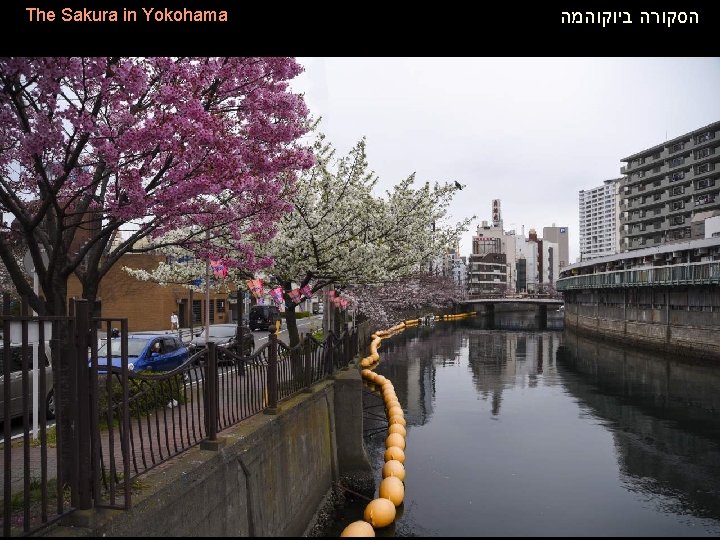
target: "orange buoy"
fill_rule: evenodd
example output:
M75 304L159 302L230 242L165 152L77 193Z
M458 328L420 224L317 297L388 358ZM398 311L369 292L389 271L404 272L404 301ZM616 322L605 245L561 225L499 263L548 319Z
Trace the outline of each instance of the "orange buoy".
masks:
M398 406L394 406L388 409L388 417L391 418L394 416L404 416L404 414L402 408Z
M390 424L390 425L388 429L388 434L391 434L396 433L402 436L402 437L406 437L407 433L405 427L399 423Z
M349 524L345 528L340 535L340 537L374 537L375 535L374 530L372 525L366 521L359 520Z
M392 476L383 479L380 484L379 491L380 497L388 499L393 502L396 507L403 503L404 495L404 484L399 478Z
M399 478L403 482L405 478L405 469L403 464L397 460L393 459L386 461L383 467L382 475L384 479L385 478L392 476Z
M386 462L392 460L399 461L402 465L405 460L405 454L403 449L399 447L395 446L390 446L392 447L387 448L384 454L384 458Z
M378 498L371 501L366 507L364 513L364 519L375 528L380 528L388 526L394 521L396 514L395 504L391 500L384 498Z
M389 419L389 424L399 424L403 426L406 426L406 421L402 415L391 415Z
M406 445L404 436L394 433L387 436L385 444L387 448L395 446L404 449Z

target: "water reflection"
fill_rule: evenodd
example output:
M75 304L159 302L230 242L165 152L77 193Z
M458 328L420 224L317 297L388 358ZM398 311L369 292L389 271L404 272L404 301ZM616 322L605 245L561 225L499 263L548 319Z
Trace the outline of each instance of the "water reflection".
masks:
M720 371L717 367L638 352L585 337L566 330L563 346L558 351L558 362L570 373L580 376L565 378L565 387L595 415L604 421L613 434L619 467L627 488L651 498L655 494L664 496L654 501L661 511L683 513L716 518L720 517L720 421L718 417L720 406Z
M532 330L533 313L496 314L494 324L523 330L491 330L482 318L410 329L382 343L379 372L391 379L408 421L406 498L400 515L391 529L377 531L379 536L404 536L671 535L720 534L720 392L720 368L666 359L564 332ZM379 482L383 459L385 433L379 417L366 414L366 446ZM348 522L361 518L366 500L350 500L326 535L338 535ZM366 406L378 406L369 395Z

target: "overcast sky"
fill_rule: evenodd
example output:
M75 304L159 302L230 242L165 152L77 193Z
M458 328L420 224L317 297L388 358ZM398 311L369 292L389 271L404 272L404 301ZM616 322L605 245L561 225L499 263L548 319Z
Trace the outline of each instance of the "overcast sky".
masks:
M599 186L606 179L619 177L622 158L720 119L720 58L298 58L306 71L293 82L293 90L304 92L313 117L322 116L321 128L340 153L346 153L362 136L366 136L369 165L378 175L383 190L416 171L416 182L457 180L466 186L450 207L454 218L478 216L460 242L461 256L471 253L471 237L480 221L490 219L491 199L501 198L505 229L535 228L541 237L544 225L569 226L571 263L579 256L578 217L578 191Z

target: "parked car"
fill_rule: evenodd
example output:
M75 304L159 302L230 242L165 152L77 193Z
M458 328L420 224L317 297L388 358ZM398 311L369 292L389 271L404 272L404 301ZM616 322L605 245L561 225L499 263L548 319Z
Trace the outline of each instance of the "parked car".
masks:
M176 336L168 334L155 335L133 334L128 336L128 358L130 371L169 371L178 367L189 358L189 350ZM110 360L110 365L121 368L121 338L111 338L110 342L112 356ZM98 366L108 366L107 356L108 346L107 341L98 350Z
M263 329L267 330L275 326L275 322L279 320L282 328L282 319L281 319L279 310L276 306L257 305L251 307L249 315L249 326L252 331L259 329Z
M237 324L215 324L209 326L209 341L205 336L205 330L192 339L190 346L192 350L200 347L204 347L208 341L216 343L218 345L225 347L235 344L235 340L237 329ZM255 346L254 337L250 330L247 326L243 326L243 338L242 355L249 356L254 350Z
M23 397L22 366L21 345L11 344L9 357L10 365L10 393L10 410L11 418L21 417L23 413ZM55 417L55 402L52 369L50 361L51 356L49 344L46 343L44 364L46 383L46 393L40 402L46 411L46 418L51 419ZM5 393L4 377L5 361L6 357L4 347L0 346L0 422L3 421ZM33 394L32 359L32 344L28 348L29 353L28 364L28 378L31 397ZM27 401L31 416L32 414L32 401Z

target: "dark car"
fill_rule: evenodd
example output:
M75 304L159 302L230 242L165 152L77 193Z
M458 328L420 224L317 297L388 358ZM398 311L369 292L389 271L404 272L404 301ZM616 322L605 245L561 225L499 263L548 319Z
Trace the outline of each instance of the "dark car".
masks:
M276 306L257 305L251 307L249 315L249 326L252 331L259 329L267 330L275 327L276 321L282 321L279 310Z
M128 366L130 371L169 371L178 367L189 358L189 351L176 336L166 334L156 335L134 334L128 336ZM109 363L113 366L121 368L121 338L111 338L110 345L112 356ZM108 343L106 342L98 350L98 366L108 366Z
M22 365L21 345L10 345L9 359L10 363L10 410L11 418L23 416ZM44 406L46 410L46 418L51 419L55 417L55 404L52 369L49 359L51 355L49 344L45 345L45 357L43 361L45 365L46 389L46 395L40 398L40 406ZM0 422L4 421L2 414L5 396L4 371L6 357L4 347L0 346ZM28 346L28 372L27 376L31 397L33 394L32 357L33 345ZM29 412L32 416L32 401L28 399Z
M209 326L209 341L216 343L218 345L225 347L234 345L237 331L237 324L215 324ZM255 349L254 337L247 326L243 326L243 340L242 355L249 356ZM207 341L204 328L201 333L192 339L190 346L193 349L205 346Z

